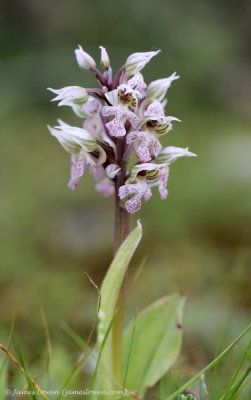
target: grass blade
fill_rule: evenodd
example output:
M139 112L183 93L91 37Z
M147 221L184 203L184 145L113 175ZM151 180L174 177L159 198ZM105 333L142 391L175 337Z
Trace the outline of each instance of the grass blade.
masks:
M8 351L6 347L0 344L0 348L19 369L26 377L29 385L31 384L36 390L39 394L44 400L49 400L45 393L43 391L40 387L35 381L28 373L24 367L21 364L14 356L13 354ZM22 358L22 362L24 362L24 361Z
M95 368L91 385L91 390L93 390L97 375L98 370L101 360L102 353L110 333L115 320L117 315L117 311L113 316L108 328L106 332L103 340L101 344L98 356L97 362Z
M228 396L241 369L245 361L248 357L250 348L251 348L251 341L250 341L246 348L242 358L241 359L232 377L224 394L220 399L221 400L228 400Z
M197 374L187 382L183 385L174 393L170 396L168 396L166 400L175 400L176 397L181 394L190 386L200 379L201 375L205 374L221 360L244 336L250 329L251 327L251 323L224 351L209 364Z

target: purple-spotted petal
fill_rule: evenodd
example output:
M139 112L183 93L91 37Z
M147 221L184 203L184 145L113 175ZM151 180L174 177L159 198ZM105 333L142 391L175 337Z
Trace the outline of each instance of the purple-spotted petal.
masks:
M168 195L167 186L169 174L169 168L168 165L165 169L164 167L159 178L159 190L160 196L162 200L166 199Z
M146 88L147 86L145 82L144 81L143 75L140 73L135 74L132 78L127 81L128 85L138 92L139 98L141 98L145 97L146 93Z
M113 120L112 120L105 124L107 128L112 136L118 137L126 135L125 122L128 120L131 124L134 129L139 123L139 118L131 111L126 107L121 105L117 105L119 106L104 106L102 110L103 117L104 116L109 116L113 115L114 116Z
M154 100L147 108L145 112L145 115L151 115L164 116L164 109L162 103L158 100Z
M77 187L79 183L81 177L83 176L85 168L85 156L83 151L80 151L80 153L76 155L77 154L73 154L71 157L71 178L68 184L68 187L73 190L75 190Z
M128 196L135 195L125 202L125 207L128 212L132 214L138 211L141 207L141 199L143 196L146 201L150 198L152 194L150 189L147 185L145 179L140 179L142 180L138 180L134 183L127 183L119 188L119 195L120 199L123 199Z

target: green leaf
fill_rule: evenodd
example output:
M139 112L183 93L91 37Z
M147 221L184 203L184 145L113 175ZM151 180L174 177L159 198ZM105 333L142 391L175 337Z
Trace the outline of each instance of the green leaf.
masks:
M142 237L142 228L139 221L137 226L128 236L119 248L112 262L104 279L100 292L101 298L100 303L100 307L98 315L99 322L98 327L98 344L100 348L116 312L116 305L122 282L131 259ZM112 339L112 331L111 331L103 349L99 367L99 383L103 390L112 386Z
M138 394L140 398L144 393L147 387L151 387L165 374L175 361L179 353L181 344L182 334L182 328L181 321L184 303L185 299L183 295L176 293L170 296L163 297L146 308L136 317L136 322L132 321L126 331L125 336L123 362L124 372L128 363L128 358L130 355L129 365L125 386L128 390Z

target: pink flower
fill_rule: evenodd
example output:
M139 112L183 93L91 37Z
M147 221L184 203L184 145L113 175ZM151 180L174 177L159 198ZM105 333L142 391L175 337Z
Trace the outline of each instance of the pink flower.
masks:
M162 110L160 114L161 115L155 114L145 116L142 122L141 129L138 131L133 131L128 134L126 140L127 140L127 144L134 143L135 150L137 156L141 162L147 162L158 155L162 148L160 143L158 137L165 134L172 129L172 124L170 123L174 120L179 121L176 117L168 117L162 116ZM145 113L146 115L150 112L156 112L159 107L159 103L155 104L154 106L150 105L147 109Z
M76 189L77 186L81 177L84 174L86 166L94 174L97 166L101 166L106 160L106 155L103 149L98 145L93 137L87 130L76 127L73 127L59 120L59 125L53 128L49 126L48 128L51 134L57 138L60 143L67 152L71 154L71 178L68 185L71 189Z
M157 186L162 200L168 196L167 187L169 171L169 165L178 158L184 156L196 156L187 149L171 146L163 148L160 142L160 138L172 129L172 122L180 120L171 116L165 116L164 108L167 102L164 98L166 93L173 81L179 78L175 73L166 78L153 81L147 86L141 71L145 66L159 51L132 53L114 75L106 49L100 45L102 71L97 67L94 59L80 46L75 51L77 61L80 67L92 72L101 86L87 89L77 86L69 86L59 89L48 89L57 95L51 101L59 101L59 106L65 105L70 106L76 115L83 119L82 128L71 126L59 120L59 125L49 129L52 135L56 137L65 150L71 155L71 178L68 186L72 189L76 188L80 179L86 170L90 172L96 181L96 189L105 196L109 196L115 192L115 187L121 180L119 191L120 198L125 200L125 208L132 214L140 209L142 198L147 201L152 195L151 188ZM135 158L135 152L139 162L132 169L130 173L126 171L131 155Z
M139 178L136 182L132 184L128 183L123 186L120 187L119 191L119 195L121 199L123 199L128 196L135 195L130 198L130 199L126 201L125 206L126 210L130 213L132 214L140 210L141 206L141 202L142 196L147 202L152 195L151 191L148 186L145 179L143 178Z
M162 197L164 198L165 194L166 194L164 184L165 179L166 169L166 165L164 164L145 163L137 165L132 169L130 178L127 180L126 184L120 187L119 191L119 195L120 199L124 199L126 197L131 197L125 202L125 207L128 212L132 214L138 211L141 207L141 199L144 198L146 202L152 196L151 187L155 183L159 184L159 189Z
M112 106L104 106L102 110L102 116L114 116L114 118L106 124L106 126L111 136L119 137L126 135L125 122L129 121L134 129L137 127L140 121L137 115L128 108L137 108L137 97L135 91L128 85L122 84L116 89L107 93L106 92L106 97Z
M140 161L142 162L146 162L151 161L152 157L156 157L160 152L162 147L158 139L155 134L145 130L146 131L135 131L128 133L126 140L127 144L134 143L135 151L136 149L136 154Z

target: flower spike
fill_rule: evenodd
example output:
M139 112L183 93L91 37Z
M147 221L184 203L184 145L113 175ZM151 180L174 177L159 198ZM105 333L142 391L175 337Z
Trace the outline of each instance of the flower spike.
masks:
M133 53L127 59L125 64L119 68L114 77L108 54L104 46L100 46L101 54L101 65L104 70L100 71L96 66L95 60L80 46L75 51L77 62L80 67L93 73L101 87L85 88L78 86L69 86L59 89L48 88L56 95L51 101L59 101L59 106L70 106L75 114L82 119L81 126L77 127L69 125L60 120L57 126L48 128L51 133L71 156L71 178L68 184L69 188L76 189L84 172L88 170L96 181L95 187L97 191L106 197L116 194L124 203L128 213L134 213L140 210L142 199L149 200L152 195L152 188L157 185L161 199L165 199L168 195L167 187L170 163L183 156L193 157L197 156L186 148L170 146L163 147L160 139L172 129L174 121L181 121L177 118L165 115L166 93L173 81L180 77L175 73L166 78L153 81L147 86L141 71L145 66L159 51ZM137 158L136 164L129 170L130 155Z

